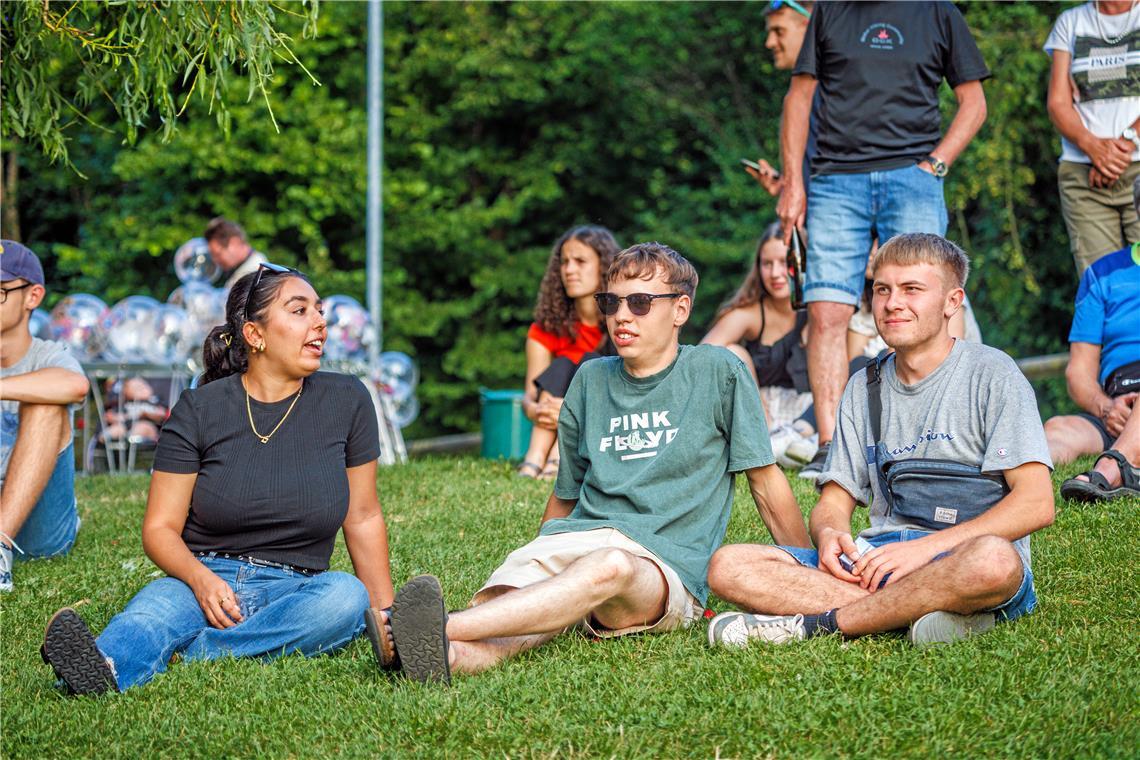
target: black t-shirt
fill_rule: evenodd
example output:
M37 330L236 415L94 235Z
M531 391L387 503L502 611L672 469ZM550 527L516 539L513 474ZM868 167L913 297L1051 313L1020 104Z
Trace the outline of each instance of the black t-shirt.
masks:
M940 140L939 88L944 77L952 88L963 83L987 78L991 75L960 12L950 2L820 2L815 5L793 74L814 76L821 94L817 104L818 146L811 165L814 174L848 173L890 169L923 160Z
M327 570L336 535L347 514L349 494L346 468L368 463L379 456L378 420L370 395L358 378L321 371L305 379L302 393L290 415L265 445L251 431L240 374L234 374L182 394L162 430L155 453L154 470L198 475L182 537L191 551L217 551L321 570ZM293 396L274 403L261 403L251 398L250 407L257 430L263 435L273 430L293 401Z

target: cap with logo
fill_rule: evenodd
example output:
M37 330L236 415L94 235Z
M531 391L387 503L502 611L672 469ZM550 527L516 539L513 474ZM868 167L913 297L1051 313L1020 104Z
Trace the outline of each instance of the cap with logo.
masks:
M4 282L18 279L22 279L33 284L44 285L45 281L43 269L35 253L21 243L9 240L0 240L0 281Z

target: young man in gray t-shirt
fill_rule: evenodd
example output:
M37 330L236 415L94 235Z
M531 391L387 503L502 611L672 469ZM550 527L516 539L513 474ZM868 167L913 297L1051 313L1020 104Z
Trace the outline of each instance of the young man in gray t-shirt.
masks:
M783 473L774 463L757 388L742 363L725 349L711 346L679 346L677 335L689 316L698 278L693 266L670 247L644 242L617 254L606 276L606 290L596 297L618 355L585 362L567 392L559 418L560 471L537 538L510 554L480 589L469 608L446 616L438 581L429 575L412 579L397 593L392 615L393 636L406 674L417 680L447 680L451 668L468 673L484 670L511 656L547 642L565 629L579 625L599 637L666 631L689 625L700 617L708 591L706 567L723 539L733 501L735 473L745 473L758 510L772 535L782 543L809 545L803 519ZM374 623L368 628L375 645L380 632Z
M62 344L33 338L29 328L30 313L42 302L45 293L43 268L35 254L20 243L0 239L0 369L0 562L0 591L12 591L12 554L33 557L66 553L73 544L79 525L74 492L74 459L69 405L82 402L88 390L88 382L80 364Z
M747 609L768 614L724 613L710 623L709 643L743 647L751 638L778 643L834 632L852 637L910 627L910 639L917 644L952 641L1032 611L1036 603L1030 566L1029 534L1052 523L1054 511L1050 458L1032 389L1011 358L994 348L955 340L948 334L948 322L961 306L969 261L961 249L937 235L915 233L896 236L880 250L873 269L873 313L881 336L896 353L882 361L880 378L881 424L877 441L871 420L867 373L860 372L849 381L840 404L833 447L817 485L823 493L809 520L816 551L785 547L739 545L722 547L713 558L709 584L717 594ZM930 519L921 524L891 511L883 491L882 464L917 459L939 460L976 468L997 483L988 486L996 501L986 510L944 480L926 492ZM852 540L851 517L857 504L870 505L871 527Z

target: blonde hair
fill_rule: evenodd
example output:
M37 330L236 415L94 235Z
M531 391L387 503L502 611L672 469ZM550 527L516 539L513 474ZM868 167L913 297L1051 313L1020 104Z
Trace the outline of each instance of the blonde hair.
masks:
M969 259L961 247L938 235L927 233L904 233L892 238L879 248L872 267L872 279L881 266L889 264L901 266L908 266L925 263L941 267L949 275L944 281L955 287L964 288L969 274Z
M634 245L619 252L615 257L607 272L606 285L620 278L650 280L656 275L659 267L664 274L665 282L673 287L679 292L693 299L699 280L698 274L692 264L672 248L656 242L647 242Z

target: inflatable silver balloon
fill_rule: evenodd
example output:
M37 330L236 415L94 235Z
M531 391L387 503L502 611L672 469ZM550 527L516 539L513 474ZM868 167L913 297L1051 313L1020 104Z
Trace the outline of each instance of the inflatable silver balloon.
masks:
M225 321L225 294L222 289L212 287L204 282L192 281L179 286L171 293L167 300L168 305L180 307L186 311L190 324L189 329L194 337L199 347L211 329Z
M185 309L169 304L160 305L155 316L154 331L154 340L147 349L145 356L148 361L157 364L180 364L185 363L196 346L202 342L198 337L194 324Z
M417 397L413 394L402 401L394 403L394 410L393 421L399 428L404 428L410 425L418 416L420 409L420 405Z
M99 356L105 343L105 336L101 328L102 322L109 312L106 304L96 296L83 293L68 295L59 301L51 312L50 325L51 339L66 344L77 359L82 362L93 361Z
M51 320L49 313L37 308L33 310L29 320L29 329L32 336L43 340L51 340L50 324Z
M371 320L367 311L354 299L346 295L332 295L323 300L328 333L323 356L330 360L361 360L366 358L368 346L372 339Z
M174 255L174 268L176 275L182 283L195 282L211 283L222 274L221 268L212 260L205 238L197 237L189 240L178 248Z
M108 361L123 362L132 362L145 361L149 351L157 337L156 326L158 313L162 304L149 296L133 295L122 300L113 307L101 321L101 331L105 338L104 356Z
M380 379L383 384L392 387L400 383L406 384L412 391L418 385L418 369L412 359L404 353L395 351L388 351L380 354Z

